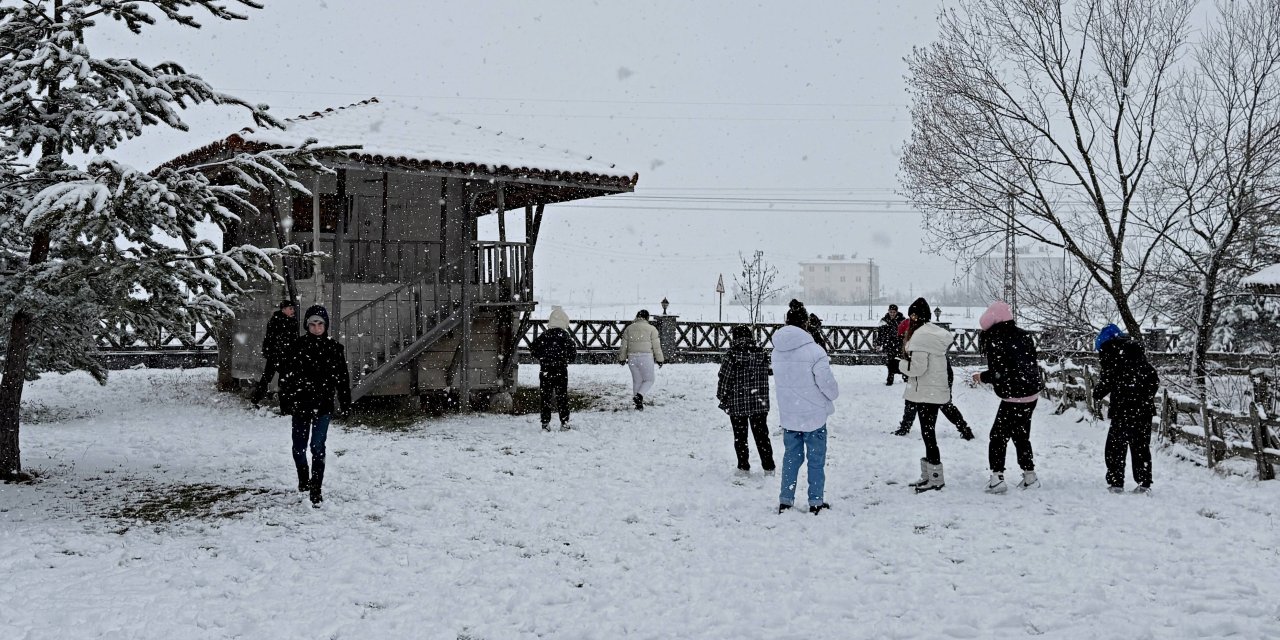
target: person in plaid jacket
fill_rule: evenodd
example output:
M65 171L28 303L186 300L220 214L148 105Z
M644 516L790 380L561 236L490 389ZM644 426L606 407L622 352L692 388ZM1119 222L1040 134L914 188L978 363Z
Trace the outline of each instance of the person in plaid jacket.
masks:
M734 447L739 475L746 475L750 469L747 437L748 425L754 438L764 472L771 475L775 467L766 421L769 410L769 377L772 373L770 355L757 344L750 327L739 325L732 328L730 349L724 357L718 375L717 397L720 408L729 414L734 436Z

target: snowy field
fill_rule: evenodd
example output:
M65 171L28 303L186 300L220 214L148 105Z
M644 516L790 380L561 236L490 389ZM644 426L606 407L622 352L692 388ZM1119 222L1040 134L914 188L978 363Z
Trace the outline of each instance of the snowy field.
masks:
M779 480L754 474L736 482L728 420L714 408L714 365L675 365L659 370L652 406L642 413L626 409L628 373L619 366L574 367L570 385L605 396L598 408L575 415L573 432L541 433L535 416L472 415L422 421L401 433L342 423L331 429L324 509L314 510L293 488L288 421L212 391L213 371L118 371L104 388L82 375L49 375L29 387L23 444L26 465L43 476L38 486L0 485L0 639L86 638L1012 638L1280 638L1280 484L1215 473L1157 451L1155 496L1108 495L1103 479L1103 427L1041 409L1032 432L1043 489L986 496L985 434L997 401L982 389L959 388L957 401L981 436L965 443L944 423L939 430L948 483L944 491L916 496L904 484L918 476L919 439L888 435L900 413L902 387L884 388L881 368L834 367L844 391L831 424L827 491L830 512L775 514ZM209 485L232 496L212 506L219 518L141 518L148 497L180 494L190 485Z

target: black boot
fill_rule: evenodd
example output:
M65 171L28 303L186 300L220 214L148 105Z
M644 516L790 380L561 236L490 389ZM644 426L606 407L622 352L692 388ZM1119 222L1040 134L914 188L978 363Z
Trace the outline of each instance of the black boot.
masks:
M900 425L898 429L892 432L893 435L898 436L908 436L911 430L911 424L906 424L904 425Z
M323 501L322 492L322 487L324 472L324 463L322 459L318 461L313 461L311 478L309 483L310 499L313 505L317 507Z
M963 440L973 440L975 436L971 428L965 424L961 424L956 426Z
M643 411L644 409L643 398L642 394L638 393L634 395L633 399L636 409Z
M306 464L296 467L298 479L298 492L307 492L310 488L310 479L309 481L310 473Z

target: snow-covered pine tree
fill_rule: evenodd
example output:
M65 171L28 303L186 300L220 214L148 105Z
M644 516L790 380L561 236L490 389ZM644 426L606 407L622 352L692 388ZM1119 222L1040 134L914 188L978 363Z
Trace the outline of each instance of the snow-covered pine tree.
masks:
M241 155L219 163L183 169L165 167L141 172L102 155L157 125L187 129L178 112L197 103L243 107L258 126L280 126L261 106L216 91L204 81L172 61L153 65L134 59L92 57L84 36L105 21L117 21L136 34L164 19L198 29L197 16L223 20L246 19L232 8L262 8L251 0L26 0L0 5L0 271L0 349L4 372L0 384L0 479L19 480L30 477L22 471L19 441L19 411L24 383L42 371L86 370L103 382L107 374L96 360L93 334L104 323L121 323L138 332L187 329L199 320L208 323L232 313L247 281L276 277L270 253L249 246L224 248L197 236L197 223L211 221L224 231L238 219L233 210L253 211L248 193L271 183L307 192L293 177L294 167L320 168L305 148Z

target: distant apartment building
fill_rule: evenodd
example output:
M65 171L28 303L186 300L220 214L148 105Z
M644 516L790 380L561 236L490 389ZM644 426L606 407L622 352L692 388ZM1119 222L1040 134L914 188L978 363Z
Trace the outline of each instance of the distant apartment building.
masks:
M1058 282L1065 278L1065 260L1060 251L1046 246L1033 248L1017 247L1017 274L1019 290L1047 280ZM970 291L980 299L996 299L1004 294L1004 255L1002 250L978 259L975 263L971 275Z
M856 261L843 255L832 255L801 263L800 283L804 293L804 302L812 304L863 304L876 297L880 286L879 267L868 261Z

